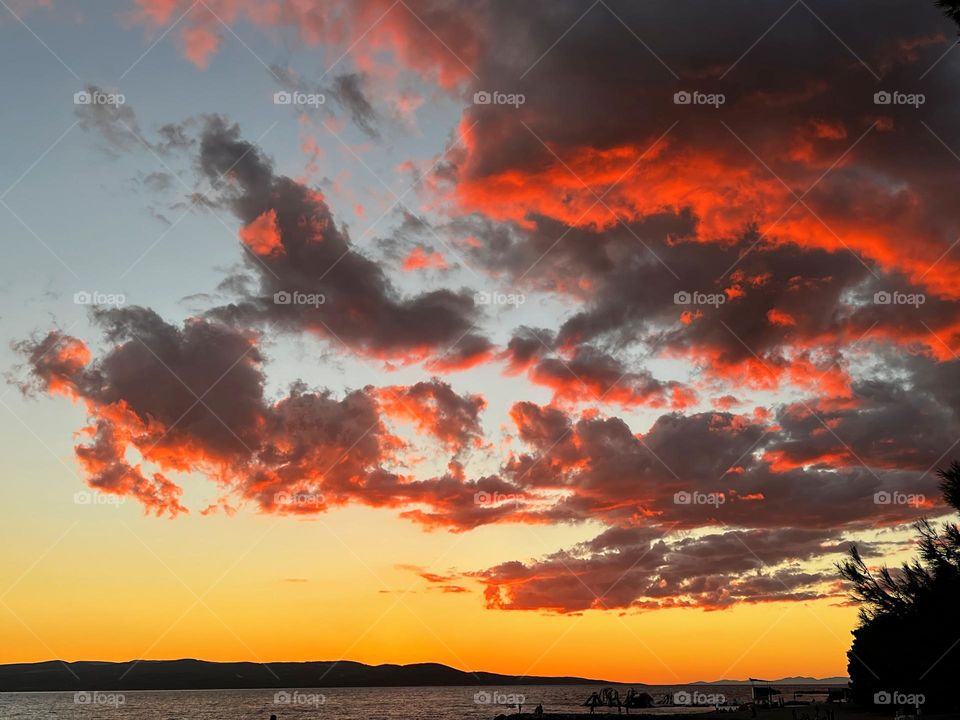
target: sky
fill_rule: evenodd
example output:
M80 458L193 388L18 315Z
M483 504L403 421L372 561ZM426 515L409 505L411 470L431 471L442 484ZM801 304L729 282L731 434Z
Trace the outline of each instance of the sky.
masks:
M0 236L4 241L0 410L5 476L0 493L0 662L196 657L210 660L440 662L468 670L668 683L723 678L844 675L856 612L834 566L855 543L872 567L897 563L914 552L912 522L946 516L935 471L960 455L957 179L960 175L957 26L931 1L668 1L232 0L0 1L0 53L6 101L0 105Z

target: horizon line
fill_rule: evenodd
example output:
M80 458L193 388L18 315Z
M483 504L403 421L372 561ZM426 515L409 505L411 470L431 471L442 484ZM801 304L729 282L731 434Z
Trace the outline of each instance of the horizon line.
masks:
M267 662L251 660L206 660L194 657L180 657L159 659L135 658L124 660L66 660L59 658L45 660L18 662L0 662L0 668L55 663L73 665L82 663L122 665L127 664L191 662L219 665L247 664L268 667L272 665L289 665L350 663L370 668L386 667L390 666L403 668L425 665L434 665L460 672L475 675L480 673L520 679L526 678L535 679L572 679L585 681L590 684L605 683L616 685L642 685L656 687L702 684L723 684L782 683L789 680L804 680L818 682L824 682L830 680L849 680L849 675L838 675L823 677L808 675L793 675L769 680L753 678L736 679L732 678L724 678L709 680L701 679L676 683L653 683L642 681L611 680L566 674L556 675L531 675L475 669L465 669L435 661L426 661L407 663L386 662L374 664L349 659L327 660L276 660Z

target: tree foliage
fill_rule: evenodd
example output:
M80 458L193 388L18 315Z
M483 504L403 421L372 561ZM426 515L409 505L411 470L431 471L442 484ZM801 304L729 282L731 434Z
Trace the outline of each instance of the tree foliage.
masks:
M949 522L937 527L925 519L916 523L919 556L895 569L871 570L856 547L852 547L848 558L838 565L841 573L852 585L852 597L860 607L858 627L853 631L854 640L848 655L848 669L855 701L872 705L876 693L923 693L928 708L960 708L960 687L956 687L956 679L960 674L960 528ZM944 500L960 512L960 463L955 461L945 470L938 470Z
M960 26L960 0L936 0L936 5L943 10L944 14L955 22Z

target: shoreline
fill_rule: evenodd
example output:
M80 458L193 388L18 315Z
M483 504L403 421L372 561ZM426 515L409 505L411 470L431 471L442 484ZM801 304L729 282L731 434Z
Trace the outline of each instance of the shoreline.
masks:
M843 704L821 704L791 706L766 709L758 709L755 716L749 709L720 711L705 708L700 711L696 708L690 708L686 711L676 712L677 708L650 708L633 710L629 713L544 713L539 719L531 712L494 715L493 720L603 720L625 719L631 717L665 720L712 720L716 719L737 720L798 720L802 718L812 720L829 720L828 711L833 713L832 720L876 720L893 717L893 707L880 711ZM958 716L955 712L941 714L924 714L924 720L955 720Z

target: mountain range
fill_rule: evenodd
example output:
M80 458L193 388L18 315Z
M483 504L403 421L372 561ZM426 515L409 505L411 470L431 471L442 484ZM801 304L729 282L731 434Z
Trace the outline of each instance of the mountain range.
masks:
M563 684L614 684L607 681L569 676L556 677L507 675L485 672L468 672L435 663L368 665L351 661L255 663L247 662L211 662L192 659L174 660L145 660L122 662L79 661L75 662L49 661L44 662L0 665L0 692L74 691L83 690L145 690L352 687L555 685ZM820 679L804 677L791 677L770 682L788 685L815 684L847 684L847 678L839 677ZM745 680L724 680L720 681L690 683L700 685L732 685L750 682Z

